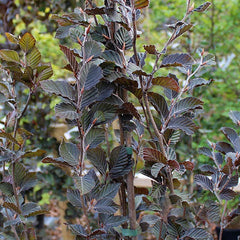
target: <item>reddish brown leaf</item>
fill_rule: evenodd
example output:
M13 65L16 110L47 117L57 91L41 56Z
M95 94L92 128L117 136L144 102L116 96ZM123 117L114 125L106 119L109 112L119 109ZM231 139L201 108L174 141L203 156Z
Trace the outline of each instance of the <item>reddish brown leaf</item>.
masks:
M192 171L194 168L194 164L192 162L188 161L184 161L182 164L184 165L186 169Z
M173 169L175 169L179 170L180 168L180 167L179 163L175 160L168 160L167 162L169 166Z
M79 69L78 62L76 60L76 59L72 50L65 46L61 45L60 44L60 48L67 58L73 71L77 77L78 71L79 73Z
M152 79L152 83L153 85L157 85L170 89L174 91L179 92L180 89L177 81L173 78L166 76L168 77L157 77Z
M157 51L155 45L144 45L144 49L145 49L147 53L155 55L156 53L157 55Z
M160 162L165 164L167 163L167 159L166 158L161 152L156 149L150 148L144 148L143 151L143 157L145 161L147 161Z

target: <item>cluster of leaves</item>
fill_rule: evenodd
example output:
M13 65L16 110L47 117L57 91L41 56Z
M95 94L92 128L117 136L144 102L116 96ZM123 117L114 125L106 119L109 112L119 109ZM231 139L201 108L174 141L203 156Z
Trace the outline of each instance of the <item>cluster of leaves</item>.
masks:
M228 227L233 227L234 224L238 223L240 218L239 211L234 211L226 216L226 209L228 201L233 199L238 195L232 188L237 186L239 181L239 175L240 157L239 153L240 149L240 138L238 134L234 129L227 127L222 127L221 130L226 137L230 143L221 141L222 142L213 143L209 142L210 148L205 147L199 148L199 153L203 154L209 158L214 162L214 166L207 164L201 165L200 170L204 173L195 175L195 182L203 188L209 191L215 195L221 205L224 205L221 222L221 229ZM240 112L232 111L229 116L238 127L240 124ZM218 216L219 214L218 208L215 205L214 209L216 210L211 209L211 214ZM206 214L199 214L200 218L204 221L208 218Z
M1 89L0 96L2 105L6 115L4 126L0 133L0 163L2 168L0 188L2 193L1 197L3 202L1 214L4 222L0 224L6 229L11 228L16 239L36 239L35 231L32 227L32 223L37 215L48 213L43 209L34 202L25 202L25 192L35 186L37 182L36 172L31 171L23 162L25 159L42 156L46 151L39 149L30 149L26 143L32 137L32 133L23 128L19 127L19 123L26 112L33 96L39 86L41 80L45 80L52 76L53 72L50 64L41 63L41 55L36 46L36 41L32 35L28 33L19 38L9 33L5 33L9 41L19 46L21 50L19 53L13 50L4 49L0 50L0 57L2 61L2 79L0 83ZM21 98L17 95L19 86L24 86L26 91L30 94L24 104L20 101ZM1 237L10 238L12 236L5 235L3 229Z
M70 38L75 42L79 44L79 48L71 49L65 46L59 46L70 64L64 67L74 73L75 82L46 80L41 82L41 87L46 91L61 97L62 102L56 105L55 110L58 117L65 119L69 125L76 126L78 130L75 134L72 143L62 142L59 150L60 158L45 157L42 161L46 163L52 163L62 167L69 168L75 183L75 189L68 189L68 199L76 208L82 208L86 219L86 227L79 224L68 224L77 239L119 239L129 237L133 239L138 235L150 232L158 239L212 239L204 229L196 227L197 222L192 212L190 195L182 190L181 183L182 175L187 171L192 171L194 167L193 163L189 161L179 162L175 152L175 144L179 141L181 132L191 136L198 127L194 122L195 112L203 107L203 102L199 99L191 96L192 90L197 87L210 83L204 79L194 77L199 70L206 66L214 64L213 56L201 51L197 62L188 53L178 53L165 55L170 44L183 34L192 28L193 24L184 22L195 12L203 12L211 5L208 1L195 9L188 0L186 13L182 20L170 26L173 33L161 51L153 45L144 46L145 52L137 52L136 47L137 30L136 22L140 15L141 9L149 5L147 0L127 2L119 1L115 3L105 2L104 6L98 7L90 2L84 3L72 13L52 17L60 24L56 36L61 39ZM144 159L145 165L141 172L152 179L153 187L150 194L142 194L132 197L129 188L129 177L137 162L134 158ZM106 126L117 118L119 119L120 145L106 152L102 146L106 135ZM170 73L166 76L161 76L161 70L167 68L174 68L179 70L187 77L184 81L177 78L176 74ZM147 73L144 69L146 55L152 55L156 60L151 72ZM133 94L141 107L142 114L127 98L128 93ZM91 212L97 216L96 223L98 229L92 229L88 217ZM85 158L89 160L98 171L98 175L93 169L86 171L84 163ZM119 207L112 199L119 193L120 199L120 209L123 214L115 216ZM138 213L138 225L130 207L127 214L127 206L134 206L133 212ZM160 94L154 90L157 86L162 89ZM151 113L150 103L155 110L155 115ZM132 57L128 56L132 48L134 53ZM156 213L148 215L149 211ZM126 202L126 193L128 197Z

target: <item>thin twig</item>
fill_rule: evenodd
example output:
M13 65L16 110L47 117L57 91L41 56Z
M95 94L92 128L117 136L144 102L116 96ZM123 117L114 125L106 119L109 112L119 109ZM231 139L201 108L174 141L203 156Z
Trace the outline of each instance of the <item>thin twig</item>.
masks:
M223 231L225 226L224 222L224 218L227 206L227 202L225 199L225 202L222 215L221 218L220 229L219 240L222 240Z

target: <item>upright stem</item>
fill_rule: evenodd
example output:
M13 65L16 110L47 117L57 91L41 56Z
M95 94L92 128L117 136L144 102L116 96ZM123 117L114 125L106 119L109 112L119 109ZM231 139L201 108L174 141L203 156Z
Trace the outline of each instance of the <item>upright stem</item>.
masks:
M227 202L225 199L225 202L223 212L221 218L221 227L220 225L221 228L220 229L219 240L222 240L222 238L224 227L224 218L227 206Z

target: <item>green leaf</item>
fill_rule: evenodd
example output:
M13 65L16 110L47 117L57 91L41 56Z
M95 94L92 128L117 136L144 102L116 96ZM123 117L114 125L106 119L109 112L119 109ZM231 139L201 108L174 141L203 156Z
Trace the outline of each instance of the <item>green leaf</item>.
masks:
M149 4L149 0L135 0L134 3L135 10L136 9L141 9L147 7Z
M132 167L132 161L130 157L128 156L126 148L122 146L118 146L113 149L110 156L110 160L109 167L110 169L109 174L112 179L116 179L120 177L122 177L131 171Z
M71 86L70 84L65 81L59 81L47 80L43 80L45 81L41 81L41 83L40 83L43 90L48 92L51 93L55 94L64 98L66 98L73 101L75 100L75 94L74 90Z
M20 60L19 56L17 52L12 50L3 49L1 50L0 51L0 58L4 60L5 61L10 62L14 62L18 64L20 64Z
M84 88L84 90L88 90L95 86L100 80L103 77L102 70L100 67L94 64L90 63L85 63L87 64L84 64L79 73L78 77L80 80L80 84L81 88Z
M32 150L25 152L23 156L21 157L38 157L43 155L47 152L45 150L39 149L36 149Z
M105 133L104 129L96 128L92 128L88 133L85 140L85 145L86 147L89 146L89 148L96 148L99 144L105 140Z
M21 48L24 52L27 52L32 49L35 45L36 41L34 37L29 33L25 33L21 38L19 41L19 44Z
M17 138L15 138L9 133L4 132L3 130L0 130L0 138L4 138L7 139L13 143L14 143L20 146L20 143L15 139Z
M79 189L79 190L82 196L83 195L89 193L95 186L96 185L95 181L91 175L89 171L88 174L87 174L83 176L76 176L74 177L76 188Z
M49 211L45 210L36 210L38 211L33 211L35 212L30 213L24 217L31 217L39 215L49 214Z
M138 230L136 229L132 230L134 229L122 229L122 231L121 231L123 236L126 237L136 237L138 234Z
M41 55L39 51L36 47L32 48L30 52L29 51L26 57L27 61L27 65L31 67L33 69L35 69L39 64L41 60Z
M12 34L8 32L5 33L5 34L7 38L11 43L18 44L19 41L17 37Z
M56 104L55 109L55 115L61 118L66 118L72 120L78 119L79 118L79 114L78 114L76 109L72 104L63 102L62 103Z
M37 80L40 81L46 80L50 78L53 74L53 72L51 64L45 64L43 65L42 65L38 67L37 66L37 71L38 75Z
M59 151L60 155L64 160L66 162L70 165L73 166L78 166L79 164L79 157L80 153L79 149L75 144L71 143L67 143L63 140L59 148Z
M101 148L92 148L87 151L87 157L96 169L103 175L105 175L107 170L107 164L106 155L105 151Z

